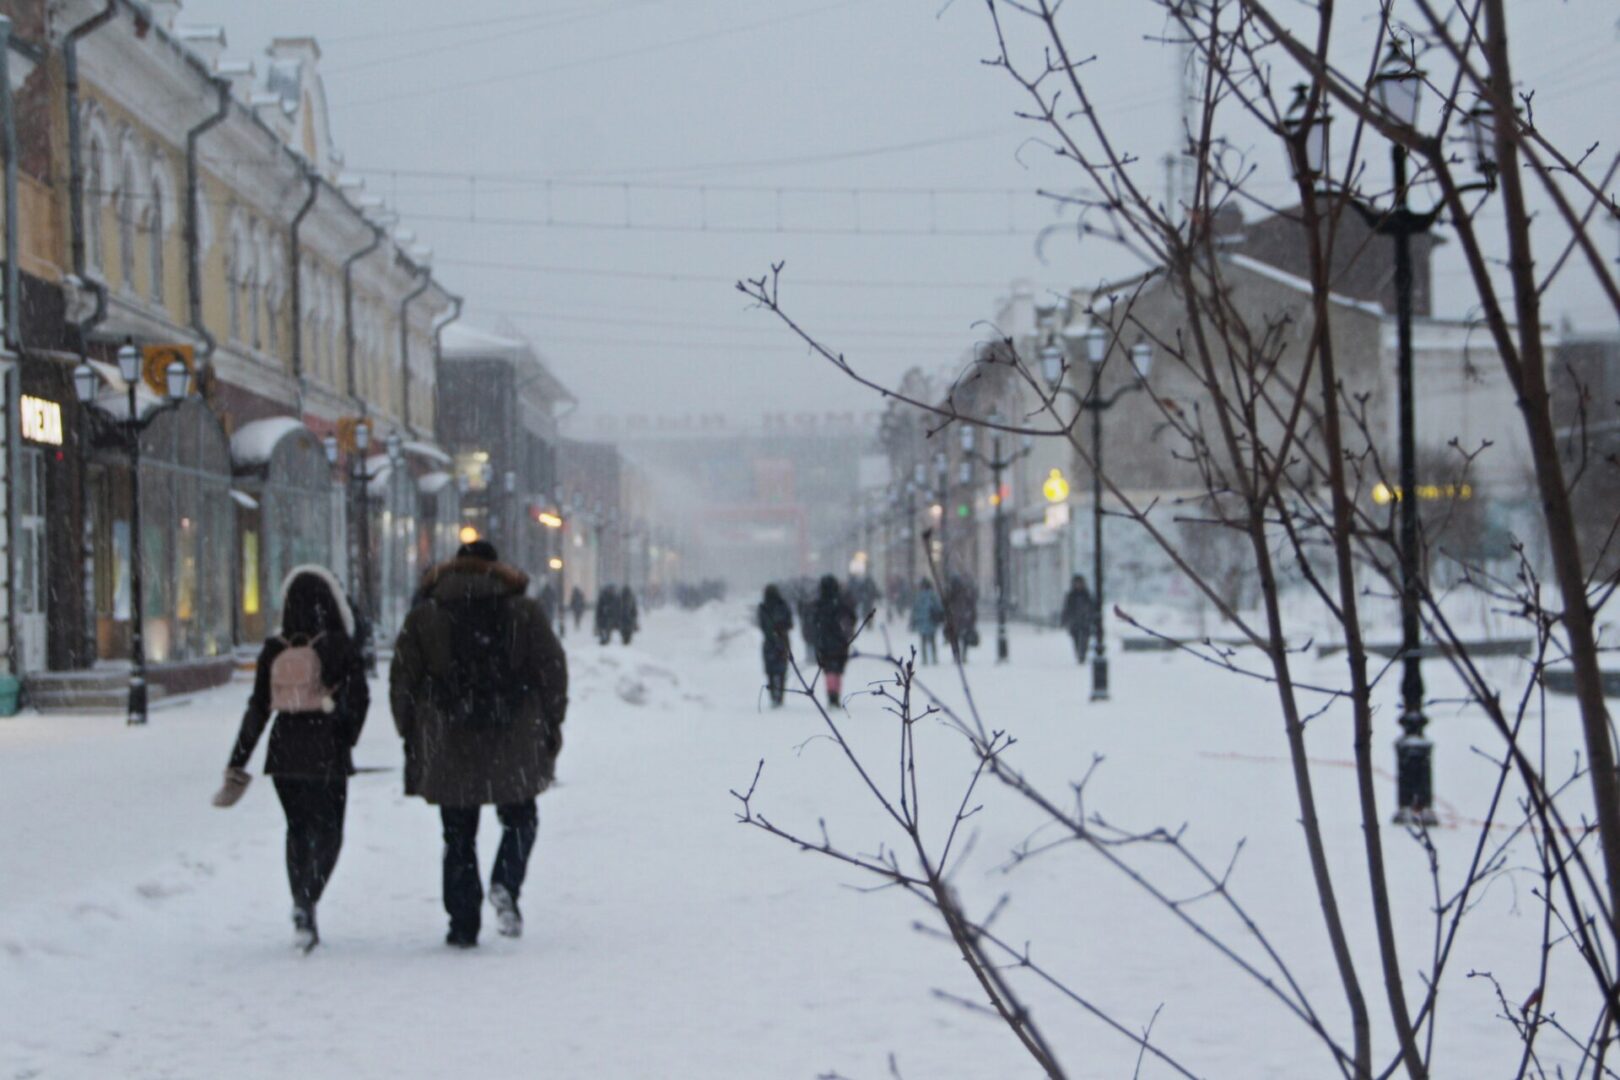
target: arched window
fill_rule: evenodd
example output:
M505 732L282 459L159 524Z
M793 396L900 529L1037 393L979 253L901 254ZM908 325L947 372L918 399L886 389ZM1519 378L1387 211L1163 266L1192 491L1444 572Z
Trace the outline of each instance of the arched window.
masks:
M119 258L120 284L127 289L134 289L135 254L138 219L137 196L135 184L136 171L132 154L127 150L121 154L118 187L115 199L119 236Z
M280 240L267 230L265 238L263 272L265 313L265 348L271 355L280 355L282 303L286 291L283 247Z
M98 136L93 134L90 139L88 149L88 167L85 185L84 212L90 266L98 271L102 271L104 263L103 208L107 193L107 176L104 164L105 156L105 145Z
M261 222L255 220L251 228L251 272L248 283L247 297L250 344L254 350L263 350L263 293L264 271L267 267L268 260L265 231Z
M249 261L245 233L245 223L239 210L232 213L226 264L226 275L229 298L229 335L232 341L243 341L244 314L244 304Z
M154 302L161 304L165 301L166 283L166 238L168 223L166 219L168 192L167 184L160 171L154 169L149 197L144 218L148 245L149 295Z

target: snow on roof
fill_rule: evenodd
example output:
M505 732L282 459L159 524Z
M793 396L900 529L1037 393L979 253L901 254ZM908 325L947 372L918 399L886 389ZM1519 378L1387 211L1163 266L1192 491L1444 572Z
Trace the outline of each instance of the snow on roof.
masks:
M1313 291L1311 283L1307 280L1249 256L1233 253L1224 257L1234 265L1309 296ZM1365 312L1381 319L1385 314L1383 306L1375 302L1357 300L1337 293L1329 292L1328 297L1330 302Z
M531 350L527 342L475 327L463 321L458 321L443 328L441 340L443 355L448 358L472 358L521 353Z
M259 508L259 503L254 497L247 493L235 488L230 488L229 493L232 499L241 507L251 510Z
M280 441L294 432L308 430L298 418L282 416L252 421L236 431L231 440L231 455L234 464L246 466L267 465Z

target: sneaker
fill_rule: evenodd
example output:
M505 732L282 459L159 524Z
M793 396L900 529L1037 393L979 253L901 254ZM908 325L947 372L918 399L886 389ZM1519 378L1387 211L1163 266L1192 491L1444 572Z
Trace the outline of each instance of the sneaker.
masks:
M477 937L476 932L469 933L464 931L460 931L453 928L448 933L445 940L446 945L458 949L471 949L477 947Z
M510 938L519 938L522 933L522 917L515 899L504 885L492 884L489 893L489 899L497 914L497 927L500 935Z
M307 954L313 950L319 942L313 908L295 907L292 917L294 926L293 945L301 953Z

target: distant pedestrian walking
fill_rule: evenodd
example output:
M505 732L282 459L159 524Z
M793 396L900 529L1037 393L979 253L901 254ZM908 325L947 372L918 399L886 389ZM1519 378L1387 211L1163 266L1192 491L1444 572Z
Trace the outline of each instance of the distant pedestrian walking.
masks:
M978 595L976 585L964 574L954 574L946 584L946 593L943 599L945 614L945 633L954 655L958 661L965 664L968 659L969 649L977 645L980 639L977 627L977 613Z
M495 549L485 540L463 545L454 559L429 570L422 581L427 600L410 612L398 638L390 674L390 696L396 727L418 758L413 793L439 807L444 840L443 893L449 920L448 945L466 948L477 944L483 895L475 850L481 805L494 805L503 833L491 875L489 895L502 936L518 937L523 926L518 901L538 829L537 796L551 785L567 703L567 660L538 603L525 597L527 574L498 560Z
M827 701L830 706L838 706L841 701L842 676L849 657L856 626L855 610L840 589L837 579L830 574L820 579L818 594L810 613L812 624L811 632L816 658L825 678Z
M763 635L762 652L769 696L773 707L779 707L784 703L786 671L790 655L793 612L776 584L765 586L762 600L757 610L757 623Z
M1060 617L1060 623L1072 638L1077 663L1085 663L1096 625L1097 612L1095 599L1089 590L1085 576L1076 574L1073 578L1071 586L1065 597Z
M601 587L595 607L594 629L600 645L607 645L620 626L620 598L618 589L611 584Z
M580 629L584 613L588 605L583 592L580 587L576 586L572 590L569 600L568 607L573 617L573 622L576 630Z
M291 570L281 588L281 633L264 641L257 662L254 685L226 770L224 785L214 797L215 806L230 807L240 799L251 779L245 769L266 726L274 716L263 772L272 779L286 818L285 860L293 902L294 944L307 954L319 941L315 910L331 877L342 846L348 778L354 771L351 752L365 723L370 697L353 612L340 585L328 570L308 564Z
M910 626L919 636L919 661L925 665L937 663L937 635L944 618L943 605L930 580L923 579L915 592L911 605Z
M631 588L627 584L620 589L618 627L623 644L629 645L634 634L639 631L639 610L636 598Z

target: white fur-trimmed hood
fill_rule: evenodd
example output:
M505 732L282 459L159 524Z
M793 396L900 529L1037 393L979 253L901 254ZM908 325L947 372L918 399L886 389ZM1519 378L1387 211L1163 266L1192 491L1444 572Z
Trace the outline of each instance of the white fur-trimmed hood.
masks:
M338 610L346 634L352 639L355 635L355 620L345 592L338 580L328 569L317 564L303 564L290 570L281 584L279 595L279 610L285 611L288 592L293 581L301 575L308 574L319 578L327 587Z

